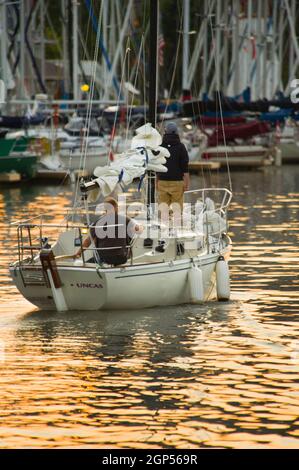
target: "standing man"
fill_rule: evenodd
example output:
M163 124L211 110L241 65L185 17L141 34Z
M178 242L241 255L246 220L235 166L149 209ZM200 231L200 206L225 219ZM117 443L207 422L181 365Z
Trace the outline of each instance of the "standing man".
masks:
M162 146L168 149L170 156L165 165L168 171L165 173L158 173L158 186L157 184L158 191L159 203L165 203L169 206L174 203L178 204L183 211L184 191L189 190L190 180L188 167L189 157L185 145L180 140L177 126L175 122L169 122L165 128L165 133L163 139Z

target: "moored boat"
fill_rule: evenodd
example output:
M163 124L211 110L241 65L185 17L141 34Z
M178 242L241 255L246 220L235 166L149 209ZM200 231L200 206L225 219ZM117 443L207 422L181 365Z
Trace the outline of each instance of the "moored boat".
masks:
M29 146L30 140L26 138L14 139L5 139L0 139L0 173L6 173L15 172L21 175L21 177L27 178L31 178L35 175L37 163L38 155L30 150L29 151Z

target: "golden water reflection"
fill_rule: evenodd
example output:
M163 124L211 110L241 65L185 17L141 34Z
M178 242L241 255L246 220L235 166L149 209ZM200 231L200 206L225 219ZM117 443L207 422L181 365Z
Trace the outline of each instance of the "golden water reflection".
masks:
M234 246L231 264L233 299L230 303L212 303L202 306L184 306L128 312L78 312L59 314L34 310L12 287L7 274L11 246L16 242L14 232L6 226L8 221L26 216L35 211L47 211L59 220L72 197L69 188L34 187L27 189L6 189L0 199L1 272L1 300L0 335L2 348L0 386L0 447L171 447L184 448L207 447L299 447L299 382L298 207L299 199L298 184L299 170L295 167L284 167L280 170L269 169L264 173L233 173L235 196L230 215Z

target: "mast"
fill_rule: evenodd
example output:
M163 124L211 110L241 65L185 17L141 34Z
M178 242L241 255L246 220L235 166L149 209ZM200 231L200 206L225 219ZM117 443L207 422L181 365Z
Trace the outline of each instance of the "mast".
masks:
M0 3L0 26L1 24L0 37L1 49L0 53L1 73L0 77L3 81L5 85L5 89L7 86L7 81L8 83L7 76L7 69L8 65L6 57L7 53L7 39L6 16L6 6L5 2L1 2L3 3Z
M263 37L263 50L262 55L263 53L262 74L262 90L263 94L262 98L266 98L267 96L267 86L269 86L267 82L267 68L268 46L268 2L264 1L263 6Z
M19 6L20 16L20 26L19 35L20 55L20 59L19 63L20 63L19 69L20 79L20 96L22 99L26 98L25 85L25 24L26 6L24 1L22 1Z
M249 85L251 87L250 81L251 69L251 56L252 26L252 0L248 0L247 11L247 22L248 26L247 35L247 44L246 65L246 89Z
M158 4L159 0L150 0L150 46L149 69L149 120L154 128L156 125L156 119L157 97L157 58L158 20Z
M150 46L149 69L149 110L148 114L150 122L154 128L157 120L156 112L157 108L157 54L158 32L158 6L159 0L150 0ZM155 203L155 184L156 180L155 176L155 172L149 171L147 173L147 218L150 219L151 209L151 205Z
M72 5L72 25L73 47L73 67L72 71L73 77L73 99L76 100L78 99L78 5L77 0L73 0Z
M223 39L224 44L223 46L224 50L223 55L224 55L223 62L223 92L226 97L227 93L228 80L229 60L229 30L230 26L229 25L230 21L229 16L229 4L228 0L225 0L224 5L223 17L224 19L224 36L223 34L224 41Z
M238 0L234 2L235 12L235 21L234 42L234 94L237 95L240 93L239 80L240 71L239 66L240 41L240 23L239 25L240 5Z
M62 21L62 36L63 60L64 68L63 66L64 87L64 91L67 92L67 96L69 96L71 90L70 68L69 52L68 41L69 26L68 25L68 0L62 0L61 3L61 12L60 10Z
M204 26L203 50L202 76L202 86L201 90L203 94L208 92L207 78L208 54L208 40L209 18L209 9L208 0L204 0L204 18L203 22Z
M188 90L189 88L188 77L189 55L189 40L190 18L190 0L184 0L183 7L184 5L184 14L183 19L184 17L183 28L183 43L182 78L182 89L184 90Z

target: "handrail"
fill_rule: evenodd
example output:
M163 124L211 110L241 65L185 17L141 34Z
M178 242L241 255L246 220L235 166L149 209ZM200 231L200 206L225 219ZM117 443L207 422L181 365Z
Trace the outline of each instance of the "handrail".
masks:
M232 192L226 188L202 188L204 189L189 190L184 192L184 194L188 195L188 194L201 192L203 194L206 192L219 191L217 192L222 191L226 193L230 196L228 203L226 204L226 208L230 202L232 198ZM18 221L10 222L9 226L14 226L27 223L38 218L42 218L48 215L49 214L43 213L45 214L40 214L24 220L20 221ZM75 214L80 215L80 211L82 214L86 214L86 209L82 207L81 209L77 207L78 208L66 209L60 213L62 214L60 215L66 215L68 216L74 213ZM97 205L98 204L93 204L89 206L92 207L96 207ZM62 226L62 224L55 224L56 227ZM42 224L45 226L51 226L50 224L46 225L47 224ZM82 226L77 226L79 227L75 227L73 228L78 228Z
M32 217L29 219L25 219L25 220L20 222L18 221L10 222L9 225L11 226L15 226L15 225L19 226L22 225L20 224L25 225L26 222L31 222L29 221L34 220L38 218L42 218L44 216L42 215L39 215Z
M195 233L193 235L202 237L202 248L207 248L208 252L211 248L220 243L221 238L221 234L228 231L227 209L232 198L232 192L226 188L205 188L186 191L184 195L199 195L196 201L191 203L190 219L191 223L188 229ZM58 233L65 231L78 230L79 234L81 251L81 258L85 264L84 254L89 251L94 251L94 252L119 249L125 247L132 250L133 242L128 245L104 247L83 247L83 241L84 237L90 235L90 229L101 228L112 228L124 226L123 223L105 225L93 224L74 223L70 220L69 216L74 213L79 216L84 214L83 210L77 208L72 210L67 210L67 216L60 223L45 223L47 214L41 214L25 220L13 222L9 225L17 227L18 237L18 246L17 244L19 263L22 263L29 250L32 263L34 259L34 252L43 248L42 237L44 228L60 229ZM160 231L163 226L162 221L154 220L150 222L143 220L142 223L145 228L150 225L157 226ZM185 239L182 234L174 233L172 234L170 230L168 236L176 241ZM212 208L208 212L206 201L209 195L214 204ZM202 202L202 212L196 214L196 204L200 199ZM180 227L168 226L171 230L184 229L183 223ZM219 214L219 224L217 224L217 218L213 218L213 214ZM33 232L39 229L39 237ZM131 264L133 261L133 254L131 250ZM202 221L197 216L203 215ZM38 246L38 240L40 240L40 246ZM220 239L215 241L215 237ZM196 225L199 221L200 225Z
M224 192L224 197L221 204L220 205L221 208L227 208L229 205L232 199L232 192L226 188L203 188L205 189L189 190L184 192L184 196L186 193L187 195L190 194L200 193L202 194L202 198L205 199L205 193L210 192ZM228 200L224 205L225 196L227 195L228 196Z
M223 191L232 195L232 192L226 188L218 188L220 187L215 188L211 187L212 188L206 188L191 190L185 191L184 194L196 192L216 191Z
M83 229L91 228L95 228L99 227L101 228L106 227L104 228L112 227L116 227L124 225L124 224L103 225L89 225L85 224L79 225L70 225L70 224L66 222L65 227L67 224L69 229L80 229L85 228ZM40 223L42 224L28 224L33 227L38 227L42 225L44 227L60 228L64 228L64 225L58 224L52 224ZM28 227L27 223L20 223L19 225L18 223L18 227Z

